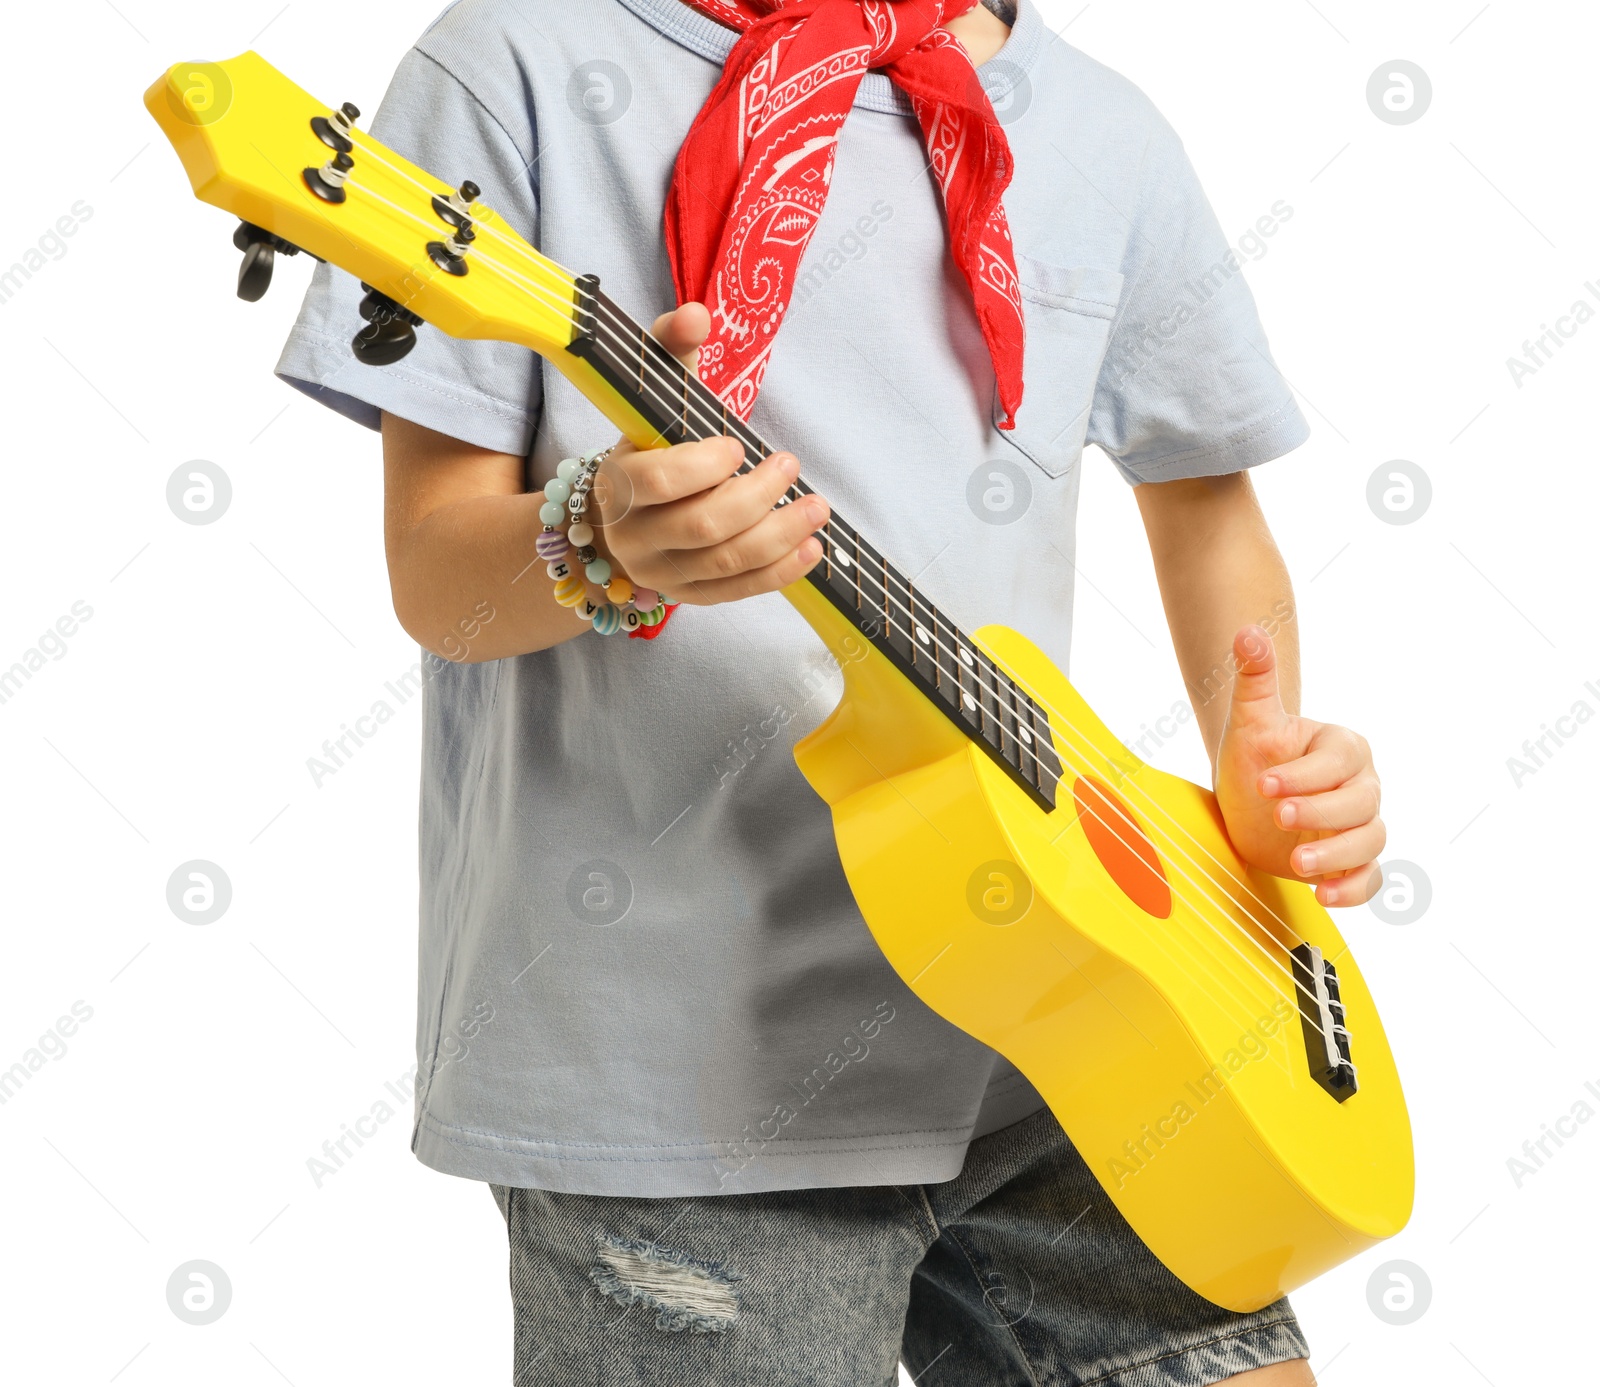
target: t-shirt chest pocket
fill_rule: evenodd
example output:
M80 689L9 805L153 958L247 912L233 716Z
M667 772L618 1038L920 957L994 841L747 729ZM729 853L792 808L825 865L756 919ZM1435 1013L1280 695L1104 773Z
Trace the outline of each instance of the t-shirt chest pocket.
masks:
M1018 254L1017 262L1025 325L1024 396L1013 430L998 433L1050 476L1059 478L1081 457L1097 383L1123 287L1122 274L1093 267L1064 268ZM997 396L994 417L997 423L1001 415Z

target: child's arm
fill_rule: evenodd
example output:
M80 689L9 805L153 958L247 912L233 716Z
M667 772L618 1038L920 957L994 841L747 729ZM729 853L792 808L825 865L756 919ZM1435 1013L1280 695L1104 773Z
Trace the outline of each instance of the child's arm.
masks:
M1367 741L1347 729L1299 717L1299 642L1290 580L1245 472L1225 476L1143 484L1136 488L1174 645L1214 771L1216 790L1231 839L1245 860L1273 874L1318 881L1317 896L1324 906L1352 906L1368 900L1380 884L1376 861L1386 840L1379 814L1380 786Z
M1142 484L1133 489L1144 523L1178 661L1207 751L1214 768L1227 715L1235 665L1231 653L1234 636L1244 625L1263 625L1276 642L1282 698L1290 712L1299 712L1299 652L1292 586L1287 571L1257 501L1247 472L1227 475Z
M385 413L383 423L385 474L385 542L394 608L403 628L424 647L457 663L493 660L549 648L589 630L555 600L544 562L534 554L543 494L523 492L524 460L477 447ZM594 521L597 548L638 586L664 591L674 601L704 606L772 591L802 577L820 559L821 545L810 536L828 520L828 507L820 496L773 510L799 469L791 454L774 454L745 476L734 476L744 454L730 440L716 439L643 454L621 444L604 465L613 481ZM693 305L657 321L655 334L689 365L710 321L703 308Z

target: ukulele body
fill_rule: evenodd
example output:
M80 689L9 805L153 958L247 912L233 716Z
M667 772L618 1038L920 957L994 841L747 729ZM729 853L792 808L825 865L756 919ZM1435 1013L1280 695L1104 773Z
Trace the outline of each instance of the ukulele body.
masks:
M837 710L794 751L803 774L831 806L841 862L876 942L913 992L942 1017L1004 1055L1034 1084L1121 1214L1169 1270L1206 1298L1235 1311L1256 1310L1402 1228L1412 1208L1413 1164L1409 1122L1393 1058L1371 996L1337 929L1308 887L1247 869L1230 847L1213 794L1141 763L1114 738L1048 659L1021 635L997 625L977 632L974 641L1048 708L1064 774L1056 809L1047 814L945 718L811 586L804 581L784 591L844 667L845 691ZM1341 1102L1316 1080L1287 948L1313 943L1335 964L1360 1086ZM1143 845L1101 831L1108 794L1145 835ZM1097 788L1077 787L1073 768L1089 771Z

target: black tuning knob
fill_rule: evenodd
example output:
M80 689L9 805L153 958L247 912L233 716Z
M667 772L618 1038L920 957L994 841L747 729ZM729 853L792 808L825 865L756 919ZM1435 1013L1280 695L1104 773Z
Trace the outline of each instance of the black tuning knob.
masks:
M307 168L303 170L303 180L310 191L323 201L341 205L348 198L344 186L355 164L349 153L342 150L320 168Z
M237 280L237 294L240 299L250 302L258 301L263 297L271 283L276 252L291 256L299 253L298 247L256 225L242 221L233 236L233 245L244 253Z
M468 272L467 255L477 236L470 222L464 222L456 228L446 241L430 241L426 247L427 254L435 265L453 275L462 276Z
M477 184L469 180L462 183L456 193L434 195L432 199L433 210L441 219L458 228L470 225L472 217L471 204L479 198L481 191Z
M362 283L367 292L359 307L360 315L369 324L352 339L351 348L358 361L369 366L387 366L399 361L413 349L417 340L414 329L422 323L422 318L370 286Z
M311 128L321 141L337 152L350 153L354 147L351 139L354 129L353 123L360 115L358 108L347 102L329 117L317 116L312 119Z

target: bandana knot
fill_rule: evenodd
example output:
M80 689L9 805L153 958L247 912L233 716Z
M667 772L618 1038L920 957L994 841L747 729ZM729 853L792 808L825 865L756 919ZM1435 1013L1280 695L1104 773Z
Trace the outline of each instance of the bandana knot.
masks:
M1009 143L964 46L941 25L972 8L976 0L684 0L688 5L740 33L720 79L690 129L676 163L665 214L667 247L679 302L704 301L712 313L712 329L700 355L701 378L742 418L748 418L762 384L774 342L797 284L800 263L825 206L840 131L866 72L880 68L910 98L944 205L952 255L969 288L996 374L1004 427L1009 429L1022 398L1023 318L1012 242L1001 199L1014 171Z

